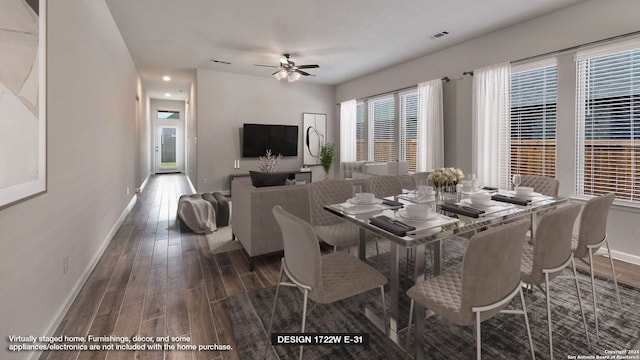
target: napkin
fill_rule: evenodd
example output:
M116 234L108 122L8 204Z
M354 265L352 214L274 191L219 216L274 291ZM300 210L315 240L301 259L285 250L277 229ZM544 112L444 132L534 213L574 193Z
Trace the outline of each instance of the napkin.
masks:
M386 199L384 199L383 202L383 204L391 207L403 207L403 204L400 202L395 201Z
M482 187L482 189L492 191L497 191L498 189L498 188L486 186Z
M370 218L370 223L375 226L383 229L398 236L406 236L407 232L417 229L413 226L408 225L383 215Z
M460 206L455 204L445 204L440 204L440 209L446 211L466 216L476 218L485 213L484 210L475 209L471 207L464 206Z
M518 205L525 206L529 203L531 202L531 200L510 196L500 194L496 194L491 197L492 200L494 200L502 202L510 203Z

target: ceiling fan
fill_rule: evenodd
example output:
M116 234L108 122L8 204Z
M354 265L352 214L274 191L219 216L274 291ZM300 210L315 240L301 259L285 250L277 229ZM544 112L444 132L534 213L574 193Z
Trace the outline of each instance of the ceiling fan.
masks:
M286 78L289 82L293 82L299 79L301 75L306 76L315 76L300 69L304 69L319 68L319 65L315 64L309 65L296 65L290 58L291 54L284 54L280 59L280 66L254 64L254 66L269 67L278 68L278 70L272 74L277 80L280 80Z

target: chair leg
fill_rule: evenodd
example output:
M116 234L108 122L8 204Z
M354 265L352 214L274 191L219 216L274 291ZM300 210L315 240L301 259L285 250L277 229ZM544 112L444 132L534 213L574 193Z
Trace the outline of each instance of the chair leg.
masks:
M532 357L533 360L535 360L535 354L534 347L532 339L528 317L525 300L524 295L524 293L521 286L520 288L520 292L521 304L523 311L528 338Z
M612 276L616 290L617 297L620 309L622 310L621 300L618 286L617 281L617 277L616 277L614 265L609 246L608 240L606 240L605 243L607 247L608 255L609 257L612 274Z
M545 291L547 311L548 324L549 346L550 355L550 359L554 359L553 355L552 334L552 323L551 319L550 300L550 296L549 277L548 273L545 273Z
M381 292L381 296L383 312L383 320L385 332L385 334L388 338L389 334L389 325L387 319L386 309L385 296L384 289L384 285L380 286Z
M579 304L581 312L583 323L589 351L591 351L591 345L587 326L586 319L582 305L581 294L578 282L577 273L573 256L571 258L573 270L573 274L575 282Z
M303 309L302 316L301 333L305 333L306 321L307 306L308 294L308 290L304 288L304 296ZM301 345L300 348L299 359L302 360L303 358L303 345Z
M591 248L588 249L589 255L590 276L591 278L592 292L593 304L595 324L596 334L596 343L600 342L599 341L599 328L597 312L597 308L596 297L594 277L593 258L593 253Z
M268 329L268 335L269 337L266 344L265 345L264 353L263 357L266 358L266 356L267 350L271 341L271 336L272 326L274 318L277 302L279 294L280 284L282 281L284 270L284 264L281 264L281 267L277 286L273 305L270 319Z
M407 341L406 345L407 359L411 359L410 354L409 348L410 336L412 322L414 309L414 300L412 299L410 304L410 308L407 331L406 341ZM417 347L417 339L413 341L415 342ZM417 335L417 329L416 331L416 337Z
M481 360L481 327L480 316L480 312L476 312L476 356L477 360Z

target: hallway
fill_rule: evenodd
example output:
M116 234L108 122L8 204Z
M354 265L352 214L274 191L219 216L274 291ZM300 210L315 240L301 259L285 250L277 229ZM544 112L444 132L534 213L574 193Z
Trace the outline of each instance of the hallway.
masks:
M186 177L182 173L152 176L132 211L106 250L57 330L55 335L78 336L136 336L188 336L193 345L228 344L234 347L233 332L227 310L226 298L237 293L275 284L279 269L279 257L256 262L256 271L248 272L248 263L240 251L211 255L205 237L168 228L175 220L177 202L180 195L191 193ZM40 360L69 359L233 359L237 358L235 351L175 351L86 351L64 351L44 353Z

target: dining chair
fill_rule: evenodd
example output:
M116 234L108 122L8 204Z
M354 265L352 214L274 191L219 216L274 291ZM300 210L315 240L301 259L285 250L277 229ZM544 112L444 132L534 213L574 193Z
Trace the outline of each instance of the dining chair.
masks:
M520 314L524 317L532 358L535 359L535 355L519 273L522 250L522 243L529 225L528 220L522 220L477 233L469 241L460 268L419 282L406 291L411 300L408 332L410 332L415 302L429 309L443 318L459 326L475 326L476 340L476 357L481 360L481 323L500 313ZM504 309L519 293L522 310ZM424 336L424 329L416 329L416 344L419 344L418 333Z
M557 200L559 189L559 181L556 179L548 177L535 175L521 175L521 182L520 186L528 187L532 187L534 191L543 195L550 196Z
M433 184L428 178L431 173L432 172L417 172L413 174L412 175L412 176L416 185L420 184L433 186Z
M368 192L374 193L376 197L381 198L392 196L400 195L402 192L402 183L398 176L392 175L382 175L378 176L374 176L366 179L366 188Z
M549 344L550 358L553 359L552 325L551 315L550 290L550 281L556 278L570 278L574 279L588 347L591 351L591 346L584 313L573 253L571 248L572 242L572 234L574 223L581 208L577 203L549 210L540 220L533 245L523 244L523 249L521 271L521 280L526 284L539 286L544 284L544 289L540 288L545 294L546 300ZM573 270L573 276L566 276L560 275L570 263Z
M334 247L334 250L344 247L348 248L358 244L360 233L359 227L342 219L339 217L324 210L324 206L330 204L343 203L353 196L353 191L352 183L346 180L328 180L314 182L308 185L310 214L310 223L319 239ZM374 234L370 232L365 232L365 239L370 240L375 238ZM379 255L378 245L376 241L376 250Z
M296 287L303 292L303 306L301 324L301 333L305 332L308 298L318 304L330 304L378 288L381 295L384 325L388 336L388 331L384 293L384 286L387 282L386 277L370 266L354 257L342 252L336 252L321 256L318 240L313 228L305 221L287 212L281 206L277 205L273 207L273 213L282 233L284 249L284 256L281 261L281 269L268 328L269 340L270 338L279 294L280 286ZM299 358L303 357L303 347L301 344ZM282 281L285 273L289 281ZM326 329L326 331L336 331L336 329ZM268 345L265 348L265 357Z
M604 244L606 245L613 279L615 286L619 306L622 308L620 295L619 291L613 262L607 237L606 229L609 210L615 198L615 194L609 193L591 199L587 202L582 211L578 236L574 237L573 248L573 252L574 256L586 263L585 258L589 259L588 263L591 279L593 303L596 333L596 341L599 341L599 333L594 276L593 261L593 254Z

